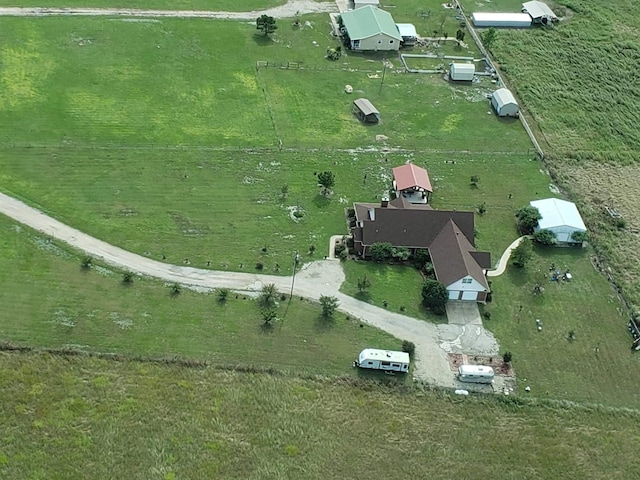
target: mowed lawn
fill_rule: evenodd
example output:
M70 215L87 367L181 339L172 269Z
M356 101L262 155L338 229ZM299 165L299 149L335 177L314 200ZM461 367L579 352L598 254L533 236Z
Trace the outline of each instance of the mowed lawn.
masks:
M47 241L45 236L35 234L4 218L0 218L0 316L0 340L20 345L55 348L65 348L159 358L176 357L209 361L215 364L236 364L269 367L302 373L349 374L353 372L351 362L362 348L373 346L392 349L400 348L400 341L375 329L347 319L343 314L337 314L333 320L320 319L321 306L294 297L287 311L287 301L281 301L277 311L279 318L269 329L264 327L259 307L254 300L243 294L230 294L226 304L219 303L217 293L198 293L183 289L179 295L171 295L170 287L159 282L136 277L130 287L122 284L122 274L97 266L88 271L81 269L79 258Z
M87 8L124 8L176 10L239 11L246 11L266 9L284 4L288 0L243 0L239 2L231 0L136 0L132 1L120 0L0 0L0 6L21 7L64 7Z
M640 357L630 349L632 340L625 327L627 319L616 293L603 276L596 274L589 258L594 253L589 249L536 248L535 255L523 270L510 266L504 275L491 279L494 300L483 309L491 313L491 319L484 321L484 325L495 334L503 351L511 351L520 389L531 386L531 395L542 398L554 398L634 408L640 400L637 388L637 373ZM574 278L568 282L550 281L552 263L563 273L568 269ZM545 289L543 295L533 295L533 289L537 281ZM537 330L536 318L542 322L542 331ZM572 331L575 339L569 338Z
M638 468L635 439L638 414L636 410L612 410L521 401L510 397L452 397L448 394L341 380L317 380L131 362L44 355L1 353L0 387L4 393L0 408L0 427L4 433L0 454L0 475L4 478L85 478L172 479L189 478L288 479L367 478L373 471L382 478L415 477L440 479L463 478L629 479ZM373 439L384 438L384 448L368 447ZM483 458L487 461L462 461L467 458Z

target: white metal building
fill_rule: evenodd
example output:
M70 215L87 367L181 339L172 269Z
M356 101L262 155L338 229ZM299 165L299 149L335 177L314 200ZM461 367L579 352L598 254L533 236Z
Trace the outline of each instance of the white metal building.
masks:
M399 33L402 38L402 45L413 45L417 42L418 36L416 28L413 24L397 23L396 25L398 29Z
M535 231L548 230L555 232L557 243L572 243L572 234L575 232L586 232L586 227L576 206L574 203L555 198L542 199L544 200L531 201L530 205L537 208L542 217L539 221Z
M491 99L491 104L498 116L505 116L516 117L519 113L519 106L513 94L507 88L502 88L493 92Z
M475 75L475 65L470 63L451 63L450 65L449 78L454 81L472 81Z
M558 20L557 16L554 13L547 5L548 4L538 1L530 1L522 4L522 12L529 14L533 22L545 25Z
M530 27L532 23L532 17L527 13L505 13L483 12L474 12L471 16L472 21L475 26L481 28L489 27L504 28L523 28Z

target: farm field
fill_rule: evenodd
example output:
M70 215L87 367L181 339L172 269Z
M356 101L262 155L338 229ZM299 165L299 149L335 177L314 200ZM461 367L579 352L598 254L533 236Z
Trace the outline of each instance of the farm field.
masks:
M553 5L554 11L564 19L550 30L500 30L491 51L541 130L548 155L547 163L563 188L578 204L595 239L595 243L604 265L609 268L628 302L633 305L640 305L640 285L637 281L640 269L636 220L640 214L635 199L635 188L629 188L640 175L637 152L640 148L640 136L636 127L640 118L637 99L640 95L638 84L628 73L636 68L640 39L635 33L640 15L640 4L619 0L603 3L566 0ZM618 232L604 214L604 205L617 209L622 214L628 227ZM495 9L496 2L487 2L481 6L474 2L462 1L466 11Z
M180 10L239 11L246 11L270 8L284 4L288 0L244 0L240 2L229 0L136 0L132 1L122 0L0 0L0 6L5 7L64 7L87 8L126 8L149 9Z
M0 221L0 301L2 305L0 340L18 345L97 352L116 353L137 357L168 358L174 357L206 361L218 365L253 365L307 374L354 375L351 363L359 351L367 346L378 345L382 348L400 348L400 341L376 329L345 318L343 314L336 314L334 320L326 321L320 318L320 306L295 297L286 311L286 301L281 301L276 313L282 320L276 320L271 328L265 328L258 305L249 296L230 294L226 303L219 303L217 292L199 293L183 289L179 295L171 295L170 287L159 282L136 277L131 285L122 284L123 275L98 265L85 272L76 253L47 242L46 237L19 226L3 217Z
M4 478L63 477L117 478L253 478L364 478L373 470L383 477L422 476L439 479L460 478L488 478L627 479L639 467L633 441L639 414L624 409L585 408L569 403L546 403L508 397L466 397L464 401L442 393L341 379L309 379L145 363L47 355L0 353L0 387L5 395L0 407L0 426L4 432L0 458L0 474ZM388 446L378 449L362 448L371 438L385 438ZM484 462L459 461L465 457L491 459Z

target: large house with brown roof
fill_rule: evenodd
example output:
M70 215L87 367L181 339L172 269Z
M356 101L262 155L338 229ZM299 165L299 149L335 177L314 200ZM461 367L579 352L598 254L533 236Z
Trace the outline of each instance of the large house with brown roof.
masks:
M433 190L431 184L427 170L410 163L392 169L394 178L393 183L393 187L396 197L402 197L411 203L428 203L431 194Z
M354 203L355 224L351 229L355 249L360 256L369 258L369 248L375 243L388 242L397 247L406 247L413 253L418 249L429 249L436 278L446 286L450 300L463 300L485 302L489 288L485 273L491 266L490 252L477 252L474 245L474 212L433 210L428 204L413 204L401 197L390 201L383 199L381 203Z

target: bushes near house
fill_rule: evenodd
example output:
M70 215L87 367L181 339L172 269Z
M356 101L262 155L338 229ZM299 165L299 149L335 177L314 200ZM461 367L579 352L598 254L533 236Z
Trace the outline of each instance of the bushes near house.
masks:
M369 249L370 254L372 259L377 262L382 262L386 261L392 257L394 250L394 248L392 244L388 242L379 242L371 245Z
M542 245L550 246L556 244L556 235L553 231L546 229L542 229L544 230L540 230L534 234L534 241Z
M445 307L448 300L448 293L444 284L436 280L428 279L423 283L422 290L423 305L428 308L434 313L438 315L442 315L446 313L446 309Z
M530 205L528 205L518 210L517 210L515 214L518 227L523 234L532 234L542 216L537 208Z

